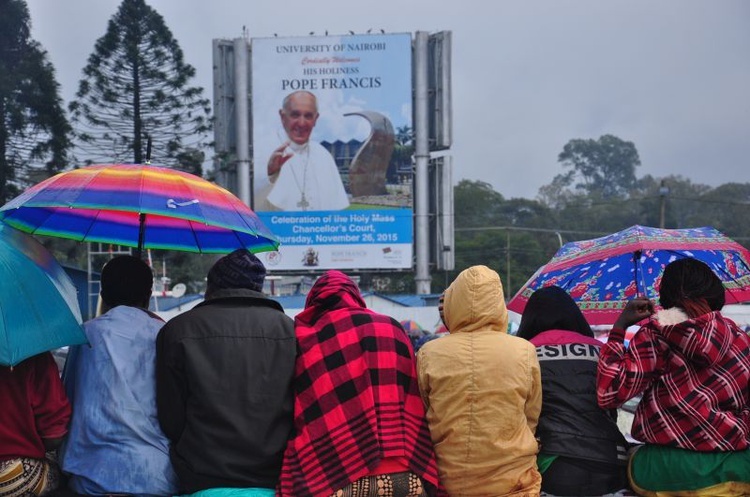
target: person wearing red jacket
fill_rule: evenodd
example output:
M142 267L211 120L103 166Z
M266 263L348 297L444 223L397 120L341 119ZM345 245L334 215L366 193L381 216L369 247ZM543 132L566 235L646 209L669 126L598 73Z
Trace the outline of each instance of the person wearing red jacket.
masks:
M655 314L654 303L644 298L637 298L629 302L617 320L601 352L597 380L598 403L602 408L613 408L642 393L642 398L637 407L631 433L634 438L645 443L631 458L629 472L631 484L640 495L673 495L665 492L693 491L697 495L749 495L750 488L750 338L731 320L720 314L725 301L725 290L720 280L706 264L691 258L683 258L668 264L664 271L659 290L660 305L665 309ZM648 318L625 348L624 343L625 329Z
M2 404L0 411L0 495L11 497L23 495L41 495L56 489L59 484L59 470L56 464L45 458L45 453L58 447L66 434L71 416L71 407L65 393L58 368L51 353L46 352L27 359L13 367L0 366L0 397Z

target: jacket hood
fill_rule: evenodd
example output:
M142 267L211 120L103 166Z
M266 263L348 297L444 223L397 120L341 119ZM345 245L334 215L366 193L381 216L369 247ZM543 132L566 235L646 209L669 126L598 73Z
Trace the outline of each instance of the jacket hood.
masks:
M677 350L685 357L695 364L706 366L713 365L724 357L731 347L734 338L733 327L733 322L724 317L716 310L691 319L682 309L675 307L658 311L654 317L659 329L659 333L665 338L672 348Z
M315 323L324 313L338 309L357 307L366 309L366 305L357 286L351 278L339 271L333 270L327 272L317 280L307 295L305 309L295 318L296 322L308 325Z
M451 333L464 332L470 332L478 330L489 330L503 332L507 332L508 317L502 285L499 275L488 267L480 265L471 267L461 272L445 292L444 303L444 316L446 326Z

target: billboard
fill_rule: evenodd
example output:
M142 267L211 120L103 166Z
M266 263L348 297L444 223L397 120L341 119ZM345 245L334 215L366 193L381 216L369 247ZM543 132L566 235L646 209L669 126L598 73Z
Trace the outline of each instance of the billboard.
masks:
M413 241L413 148L411 35L407 33L319 37L259 38L252 40L253 209L283 243L279 251L260 255L269 269L297 270L326 269L403 269L412 267Z

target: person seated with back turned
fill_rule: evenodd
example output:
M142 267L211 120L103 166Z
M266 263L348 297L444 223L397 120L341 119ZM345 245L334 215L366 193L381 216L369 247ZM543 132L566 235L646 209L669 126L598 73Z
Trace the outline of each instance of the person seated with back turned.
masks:
M205 300L192 309L171 319L159 333L157 341L157 399L159 420L171 443L171 457L178 476L180 492L213 495L273 496L279 478L283 453L292 429L293 394L291 386L297 352L293 321L284 312L282 306L262 293L266 271L261 261L244 248L219 259L208 272Z
M67 431L71 413L71 408L59 375L59 370L50 351L26 359L15 366L0 366L0 397L2 404L0 408L0 495L10 497L34 495L45 495L57 488L60 480L59 470L56 463L45 458L45 453L58 447Z
M536 466L538 447L535 432L542 404L542 390L539 364L534 346L524 339L508 335L508 316L499 274L485 266L473 266L461 272L445 292L442 317L449 332L447 336L425 343L417 354L418 381L437 458L440 479L451 496L503 496L526 497L540 494L541 477Z
M148 310L154 276L149 266L139 258L131 256L118 256L107 262L101 272L102 314L83 325L90 345L71 346L62 378L73 407L73 415L69 433L60 452L62 470L69 475L68 488L79 494L96 495L117 493L139 495L173 495L177 488L175 475L170 464L168 440L160 428L157 417L155 387L155 347L157 334L165 321Z
M617 410L602 410L597 403L596 376L601 342L597 340L579 308L569 294L559 287L551 286L536 291L531 295L523 313L517 335L528 340L535 346L541 369L542 389L542 409L536 434L542 445L536 462L542 475L542 491L558 496L591 496L612 493L627 487L627 443L616 423Z
M663 309L654 315L654 303L645 298L631 300L619 316L601 352L597 383L599 405L605 408L613 408L642 393L642 398L637 407L632 427L632 437L645 443L630 458L629 477L633 488L639 495L654 496L688 495L699 496L750 496L750 338L735 323L720 312L725 302L725 290L721 281L705 263L689 258L683 258L670 263L664 269L659 290L659 300ZM625 329L648 318L625 348L624 343Z
M406 332L394 318L368 310L356 284L344 273L335 270L327 272L315 282L307 296L305 308L294 320L299 349L294 378L295 402L295 430L285 452L280 487L281 497L333 496L344 497L412 497L434 495L439 490L435 457L417 385L413 351Z

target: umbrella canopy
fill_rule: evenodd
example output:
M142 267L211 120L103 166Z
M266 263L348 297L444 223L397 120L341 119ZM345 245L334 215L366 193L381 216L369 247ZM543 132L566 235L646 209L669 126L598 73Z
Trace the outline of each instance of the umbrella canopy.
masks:
M409 319L400 321L401 325L407 333L411 336L416 335L421 336L425 331L416 321Z
M433 333L436 334L447 334L450 332L449 331L445 325L446 324L440 324L434 331Z
M4 282L0 287L0 365L13 366L31 356L68 345L87 343L86 337L81 326L82 321L74 284L49 252L32 237L0 223L0 279Z
M628 301L639 294L658 302L658 290L664 267L674 260L689 257L705 262L722 281L726 290L726 303L750 302L750 252L712 227L689 229L659 229L635 225L625 230L600 238L565 244L546 265L542 266L508 303L508 310L522 313L531 294L539 288L556 285L566 290L577 303L590 324L613 324Z
M0 208L0 218L3 222L28 233L59 237L80 241L108 243L144 249L156 249L206 253L226 253L242 247L254 252L277 250L279 242L249 207L227 190L189 173L157 166L116 164L90 166L61 173L32 187Z

